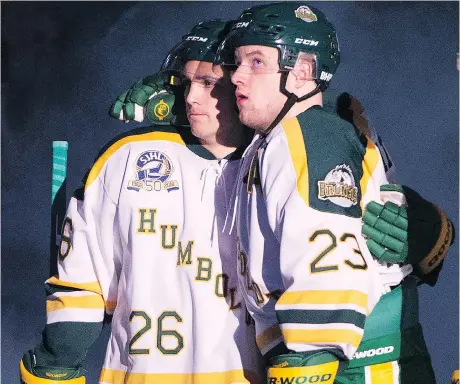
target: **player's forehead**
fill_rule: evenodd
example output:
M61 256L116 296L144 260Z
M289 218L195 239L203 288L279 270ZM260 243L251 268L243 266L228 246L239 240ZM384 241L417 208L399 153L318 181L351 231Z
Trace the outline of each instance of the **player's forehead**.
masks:
M256 57L265 59L271 61L278 62L278 50L273 47L264 46L260 45L247 45L241 46L236 48L234 54L236 59L240 61L246 59Z
M217 80L220 78L213 70L213 64L209 62L199 61L194 60L188 61L185 65L184 70L184 74L187 79L192 80L198 78L211 78Z

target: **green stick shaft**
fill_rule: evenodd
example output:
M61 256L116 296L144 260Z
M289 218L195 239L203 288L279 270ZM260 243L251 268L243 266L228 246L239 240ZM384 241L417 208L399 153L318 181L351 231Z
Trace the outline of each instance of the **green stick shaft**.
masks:
M62 224L64 220L67 206L66 193L67 159L68 145L68 141L52 141L52 152L53 156L52 163L52 177L51 200L51 217L50 240L50 276L57 275L57 261L61 237L60 235Z
M51 203L53 203L55 199L56 195L64 182L66 178L67 172L67 163L68 141L53 141L52 144L53 153L52 172L52 186Z

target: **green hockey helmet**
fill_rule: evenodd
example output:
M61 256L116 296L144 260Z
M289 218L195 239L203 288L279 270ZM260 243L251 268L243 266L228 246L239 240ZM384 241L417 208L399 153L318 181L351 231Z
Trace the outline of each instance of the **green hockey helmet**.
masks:
M207 21L201 22L193 27L190 32L183 36L180 42L171 49L162 64L160 72L166 72L169 79L170 88L174 90L175 96L175 106L179 106L177 110L185 111L185 104L184 94L190 81L185 75L185 69L187 62L192 61L206 62L212 65L214 61L215 54L221 41L231 29L233 22L220 19L214 19ZM214 81L218 85L229 85L233 87L229 76L200 76L194 77L195 73L193 73L193 82L206 87L209 81Z
M217 51L214 63L224 67L227 65L234 69L239 68L235 60L235 49L241 46L256 45L276 48L279 53L279 68L273 69L281 72L280 87L280 92L287 96L287 100L278 115L263 133L268 134L286 115L294 104L307 99L327 89L328 85L340 62L340 54L338 41L334 27L322 12L315 8L299 2L286 2L282 3L271 3L264 5L251 7L244 11L234 23L231 30L221 43ZM304 95L300 96L287 90L286 86L289 73L295 66L295 64L301 53L306 53L313 62L313 69L312 78L316 83L316 88Z
M190 32L182 37L182 41L172 48L169 52L160 69L165 70L182 71L187 61L197 60L195 61L213 62L219 44L229 31L232 25L232 21L227 21L219 19L215 19L209 21L201 22L192 28Z
M320 10L299 2L287 2L283 3L273 3L252 7L244 11L234 23L230 32L220 44L215 60L215 64L235 66L234 52L237 47L247 45L259 45L277 48L279 52L279 65L281 71L289 71L293 68L300 52L310 53L314 55L316 63L315 79L320 86L320 90L326 89L340 62L340 54L338 41L334 27Z

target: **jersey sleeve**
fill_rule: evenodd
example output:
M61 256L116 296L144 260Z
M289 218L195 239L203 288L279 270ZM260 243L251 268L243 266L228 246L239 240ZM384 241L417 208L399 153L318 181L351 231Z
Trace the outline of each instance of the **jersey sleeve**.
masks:
M102 328L105 313L112 313L116 304L117 284L117 268L121 243L116 231L117 213L116 197L109 196L104 180L108 169L97 161L86 179L85 187L76 191L70 201L63 225L58 258L58 275L53 276L46 281L46 309L47 319L42 342L35 350L36 362L40 366L72 367L81 365L88 349L97 338Z
M381 158L374 144L370 141L356 134L352 126L346 123L337 123L334 116L331 121L320 121L320 132L314 123L300 121L296 118L283 123L283 131L270 140L260 161L260 175L270 226L280 245L280 266L284 289L275 306L276 314L285 344L293 351L304 352L319 350L335 350L338 355L351 360L362 338L365 320L384 291L361 232L361 219L363 206L371 199L379 199L379 184L384 180L385 174Z

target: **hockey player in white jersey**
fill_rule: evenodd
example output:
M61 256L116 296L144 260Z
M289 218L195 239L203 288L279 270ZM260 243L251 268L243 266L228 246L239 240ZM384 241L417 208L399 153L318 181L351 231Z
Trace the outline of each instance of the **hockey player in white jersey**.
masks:
M370 137L380 151L389 184L381 187L381 196L382 204L374 200L365 206L363 218L363 232L368 238L366 243L373 256L382 262L403 264L408 263L414 267L413 272L421 282L435 286L450 244L444 244L449 227L452 231L448 238L451 244L454 240L454 229L451 221L441 209L434 204L424 199L417 193L406 186L396 185L395 165L382 140L373 125L369 123L364 113L364 108L356 98L348 93L327 89L323 94L323 110L336 114L353 125L361 132ZM110 116L126 123L132 121L142 122L147 119L156 125L161 119L174 125L187 125L188 121L181 119L181 113L164 117L155 114L154 110L160 95L165 95L173 105L175 100L173 94L166 93L164 72L144 77L116 99L109 111ZM179 103L173 106L177 112L184 108L177 97Z
M399 203L406 199L409 206L397 207L391 200L382 205L371 201L366 207L363 231L368 237L367 243L373 255L383 261L394 263L412 263L416 273L425 283L434 284L441 266L442 257L437 260L432 259L440 249L439 256L444 256L447 249L437 239L443 239L443 232L451 225L443 212L438 210L433 204L422 199L411 190L394 185L382 186L381 196L383 201L396 199ZM408 311L404 309L405 319L401 318L401 298L416 288L412 286L404 291L398 288L386 295L367 322L363 342L346 372L337 379L340 383L359 382L365 374L375 379L376 373L388 368L388 364L380 364L404 358L405 372L410 363L414 367L420 363L420 357L426 350L422 339L418 339L417 352L408 357L406 349L411 344L404 341L405 348L392 347L400 343L399 328L406 328L417 321L409 317L416 317L416 310ZM394 166L374 129L368 123L363 113L363 109L359 102L348 94L329 91L325 92L324 109L337 114L351 123L362 132L370 136L380 149L388 179L393 182ZM110 111L112 117L125 121L131 120L144 121L144 111L150 111L149 105L153 105L148 98L158 91L157 76L148 76L137 83L117 99ZM417 302L406 298L405 302L415 307ZM415 241L418 245L415 251L409 244ZM391 307L393 316L388 316L387 310ZM148 112L148 119L156 118ZM372 351L378 351L377 355L372 355ZM408 331L405 336L412 336ZM403 382L408 381L402 377ZM380 216L375 216L376 211Z
M434 377L418 320L417 297L411 297L412 308L401 313L407 293L414 294L416 281L408 277L411 267L378 263L370 255L360 228L363 208L371 200L379 200L380 185L387 183L382 158L374 143L363 134L357 134L353 125L346 123L322 109L322 96L339 63L339 50L334 28L320 11L301 3L281 3L250 8L241 15L219 49L216 63L234 66L232 80L235 84L240 120L258 133L244 155L237 182L236 223L239 239L239 264L240 286L244 292L248 308L256 323L257 344L269 362L268 382L272 384L306 382L339 383L434 383ZM449 245L452 238L451 227L447 224L443 239ZM384 308L396 308L400 313L386 313ZM373 315L375 319L388 319L387 323L369 321ZM379 342L390 343L381 348L374 348ZM357 354L358 346L369 348ZM368 334L369 340L363 340L363 334ZM382 333L388 338L378 340Z
M188 383L260 383L262 379L261 357L255 342L254 326L250 323L237 284L235 238L221 233L238 166L239 148L248 145L243 128L234 112L234 89L229 76L222 72L217 77L211 69L219 35L225 33L226 23L218 20L197 25L171 53L171 65L179 59L186 63L186 108L191 129L165 125L136 129L118 137L103 149L86 178L84 187L72 197L64 224L59 256L59 275L47 280L47 321L42 344L24 355L20 365L21 381L28 384L65 383L86 383L82 367L87 350L100 332L105 312L112 315L111 333L99 384L140 383ZM168 123L171 93L161 92L152 112ZM187 39L197 35L204 39Z

